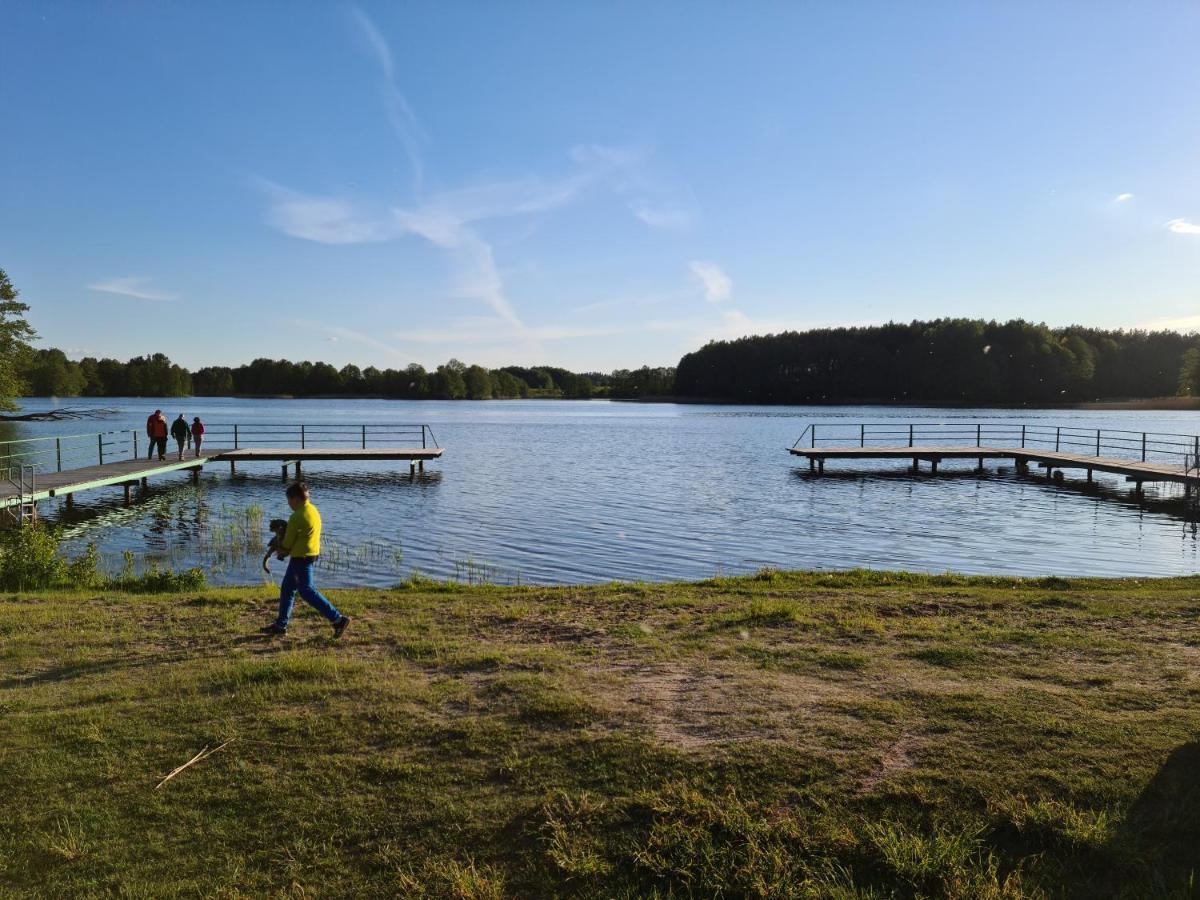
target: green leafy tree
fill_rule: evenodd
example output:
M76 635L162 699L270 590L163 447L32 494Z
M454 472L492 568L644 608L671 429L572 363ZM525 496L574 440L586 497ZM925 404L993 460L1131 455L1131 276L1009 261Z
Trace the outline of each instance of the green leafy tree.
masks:
M36 331L26 322L25 315L29 309L28 305L18 301L18 292L12 284L4 270L0 269L0 409L12 410L16 408L15 398L22 395L25 389L25 380L22 374L32 352L30 341L36 338Z
M493 395L492 380L488 371L480 365L471 365L463 374L468 398L474 400L482 400L491 399Z
M47 397L76 397L84 394L87 383L87 379L80 365L68 359L62 350L55 349L33 351L27 370L27 384L29 392L32 396Z
M1182 396L1188 396L1195 397L1200 396L1200 347L1192 347L1184 353L1180 370L1178 392Z

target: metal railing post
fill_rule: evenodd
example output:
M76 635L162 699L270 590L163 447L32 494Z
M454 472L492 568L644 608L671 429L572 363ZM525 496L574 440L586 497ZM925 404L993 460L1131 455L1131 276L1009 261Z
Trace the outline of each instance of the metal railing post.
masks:
M981 431L981 424L977 422L977 440L976 445L977 447L982 446Z
M61 438L55 438L56 447L57 471L62 472L62 461Z
M1096 441L1096 451L1095 455L1099 457L1101 453L1101 430L1097 428Z
M1021 447L1025 449L1026 443L1026 425L1022 423L1021 430Z
M860 447L865 447L865 424L860 424Z
M364 424L362 427L362 448L365 449L367 445L366 425Z
M815 449L816 431L816 424L814 423L812 427L810 438L810 447Z
M238 425L234 423L233 429L234 445L234 449L238 449L239 433Z
M300 429L300 441L301 449L305 449L305 427L302 423Z
M1146 460L1146 449L1147 437L1145 432L1142 433L1141 452L1141 460L1144 461Z
M97 434L98 442L98 450L99 464L104 465L103 445L103 434Z
M1056 428L1056 441L1055 450L1057 453L1060 449L1061 431L1061 425Z
M422 448L425 449L426 447L426 434L428 426L422 424Z
M912 423L910 423L909 428L909 447L914 446L914 427Z

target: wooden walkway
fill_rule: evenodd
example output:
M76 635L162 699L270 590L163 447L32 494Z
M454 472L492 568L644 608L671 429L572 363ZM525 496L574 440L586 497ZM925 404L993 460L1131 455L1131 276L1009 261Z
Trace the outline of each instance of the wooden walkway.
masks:
M1143 483L1166 482L1182 484L1188 488L1200 487L1200 472L1195 468L1189 469L1180 464L1133 460L1030 448L1016 448L989 446L869 446L791 447L788 452L796 456L807 458L812 470L823 473L826 459L911 459L915 471L921 462L928 462L935 474L940 462L947 459L975 459L980 469L985 459L1011 459L1020 470L1026 470L1031 462L1044 468L1049 478L1055 470L1071 469L1086 470L1089 482L1095 470L1120 475L1140 488Z
M198 458L189 453L182 461L174 454L168 455L166 460L146 459L132 459L52 473L40 473L36 476L34 494L22 497L17 487L6 482L0 482L0 509L18 505L31 499L35 502L59 496L66 496L69 504L73 493L114 485L123 485L128 500L130 487L151 477L181 471L191 471L196 478L204 464L219 457L221 451L204 451Z
M368 461L401 460L410 462L409 477L413 478L418 470L423 471L424 463L442 457L443 448L246 448L234 450L206 450L197 457L188 452L182 461L169 452L165 461L150 459L130 459L56 472L36 474L34 493L22 495L18 486L0 480L0 510L56 497L66 497L69 506L75 493L115 485L124 486L126 503L131 501L131 487L152 477L182 471L191 471L194 481L205 464L228 461L233 472L238 462L274 461L283 463L283 475L286 480L288 465L294 465L298 477L303 461Z

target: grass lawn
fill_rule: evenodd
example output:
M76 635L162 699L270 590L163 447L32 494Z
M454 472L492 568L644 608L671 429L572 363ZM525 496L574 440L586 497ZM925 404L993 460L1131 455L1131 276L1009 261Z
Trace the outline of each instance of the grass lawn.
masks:
M747 897L1192 897L1200 889L1200 579L1128 581L764 573L692 584L543 588L478 588L419 583L394 590L332 591L333 600L356 619L340 643L302 603L287 638L266 641L254 633L274 612L262 589L205 589L182 596L51 592L0 597L0 895L77 896ZM155 789L167 772L226 740L232 742Z

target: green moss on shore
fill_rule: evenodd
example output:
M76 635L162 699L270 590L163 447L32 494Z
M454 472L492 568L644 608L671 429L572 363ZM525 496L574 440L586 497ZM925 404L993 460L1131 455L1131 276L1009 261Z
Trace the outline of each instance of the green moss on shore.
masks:
M690 584L544 588L471 588L425 582L399 589L332 592L355 622L340 643L308 608L299 608L290 636L270 642L254 632L272 616L272 601L259 589L206 589L175 595L45 592L0 598L0 895L249 896L739 896L858 897L1193 896L1200 863L1200 578L1147 581L936 577L883 573L765 574ZM202 749L233 741L155 790L161 778Z

